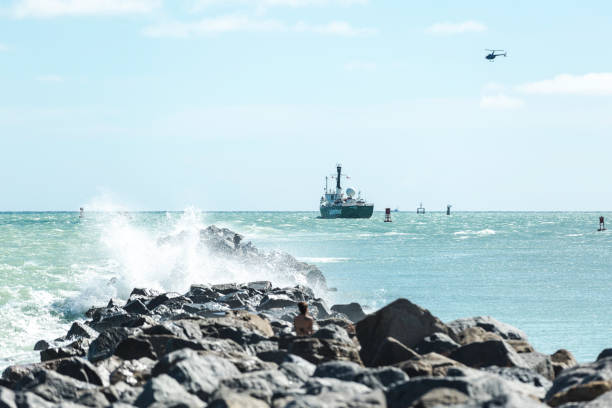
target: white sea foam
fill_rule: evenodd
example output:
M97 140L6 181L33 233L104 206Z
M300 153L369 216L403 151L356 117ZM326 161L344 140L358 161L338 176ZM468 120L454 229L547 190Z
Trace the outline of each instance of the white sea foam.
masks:
M110 297L126 299L134 287L144 287L167 291L186 292L193 283L204 283L208 284L262 280L272 281L276 285L283 286L307 283L302 275L285 270L279 264L282 260L282 256L271 255L270 262L257 262L224 256L202 245L199 231L206 227L202 214L198 209L188 208L179 219L173 221L169 214L166 218L167 224L162 230L154 233L134 224L130 218L119 214L112 216L102 231L101 244L109 259L105 268L96 271L90 270L88 274L89 278L84 282L80 294L66 302L72 312L81 312L92 305L100 305L106 303Z
M311 263L315 264L322 263L332 263L345 262L350 260L350 258L334 257L298 257L297 259L303 262Z
M454 233L454 235L459 236L484 236L495 235L497 231L490 229L484 229L482 230L476 231L470 230L458 231Z

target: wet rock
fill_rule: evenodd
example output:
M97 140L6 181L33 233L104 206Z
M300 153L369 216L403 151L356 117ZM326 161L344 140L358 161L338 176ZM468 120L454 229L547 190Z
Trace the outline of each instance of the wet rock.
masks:
M149 309L145 305L140 299L135 299L130 301L122 308L126 311L131 314L147 314L149 313Z
M68 340L75 340L80 338L93 339L97 337L99 333L90 327L82 323L78 322L74 322L65 337Z
M573 357L572 353L565 349L560 349L551 355L551 359L553 367L555 373L555 377L559 375L563 370L576 366L578 364L574 357Z
M61 358L82 356L86 355L89 342L90 341L81 339L73 342L65 346L59 347L51 347L41 351L40 353L41 361L47 361Z
M376 367L392 365L418 356L418 354L395 339L391 337L387 337L381 344L373 359L372 359L369 366Z
M96 367L88 361L79 357L73 357L71 358L65 358L51 361L41 364L40 366L46 369L55 371L57 373L85 383L101 386L106 385Z
M356 332L355 325L350 321L344 318L331 317L333 318L329 318L321 320L317 320L316 324L317 323L320 329L329 325L336 325L341 327L345 329L348 335L352 338L356 338Z
M612 358L607 358L588 364L581 364L561 371L546 394L546 402L551 406L558 406L565 403L572 402L583 402L590 401L596 398L600 395L612 390Z
M258 291L265 292L272 290L273 286L271 282L269 281L257 281L253 282L250 282L245 285L250 289L253 289Z
M612 357L612 348L603 349L597 357L596 362L605 358Z
M202 304L216 301L220 297L219 293L214 290L210 287L205 285L191 285L189 292L186 293L185 296L192 300L193 303L198 303Z
M331 310L346 315L351 321L355 323L363 319L366 315L363 310L359 303L354 302L347 304L339 304L331 306Z
M178 298L184 300L188 298L183 298L180 294L172 292L167 292L169 293L164 293L157 296L152 299L146 303L146 307L150 310L154 310L155 308L172 300ZM190 298L188 302L191 302Z
M90 344L87 355L88 360L95 362L104 359L113 355L116 345L133 333L133 329L121 328L113 328L103 332Z
M443 377L447 376L448 370L452 368L458 368L465 367L464 365L456 361L436 353L429 353L424 355L415 357L407 361L402 362L395 365L400 369L407 374L410 378L417 377Z
M114 355L115 355L125 360L133 360L143 358L148 358L154 360L158 358L151 343L148 339L139 337L127 337L119 342L114 351Z
M220 284L212 285L211 288L214 291L220 293L224 295L234 292L238 291L240 288L238 284L234 283L230 283L226 284Z
M245 349L234 341L229 339L218 339L210 338L194 340L190 340L172 337L168 339L166 346L166 353L170 353L174 351L186 348L198 351L208 351L216 353L223 356L230 354L240 355L245 353Z
M152 406L159 407L180 407L184 408L201 407L206 406L203 402L195 396L190 394L184 390L176 380L165 374L161 374L160 376L150 379L144 387L142 392L135 401L134 405L138 407L148 407Z
M278 308L283 308L288 307L297 308L298 301L291 298L287 295L281 294L266 294L262 299L258 307L259 310L264 310Z
M150 298L157 296L161 294L160 292L154 289L144 288L134 288L130 294L129 298L133 298L138 296Z
M57 408L58 405L50 402L31 392L27 392L23 393L15 393L15 400L17 407L22 408Z
M48 349L48 348L52 346L46 341L44 340L40 340L36 342L33 349L35 351L40 351Z
M478 342L467 344L452 352L449 357L454 360L471 367L476 368L493 366L504 367L519 367L528 368L526 364L515 350L509 346L504 341L490 340L491 341Z
M489 316L481 316L475 317L458 319L448 323L447 326L451 328L454 333L458 334L468 328L473 327L479 327L488 332L495 333L504 339L521 340L527 340L527 337L525 333L517 328L508 324L501 322Z
M357 336L361 345L361 357L366 365L371 365L376 353L387 337L392 337L408 347L415 347L421 340L430 335L437 332L449 334L450 330L437 318L428 311L412 303L406 299L399 299L372 314L367 316L356 324Z
M320 299L316 299L309 302L309 309L313 315L317 319L323 319L331 316L331 312L324 300Z
M420 354L424 355L429 353L434 352L441 355L448 356L452 352L461 346L447 335L442 333L435 333L431 335L426 337L415 347L415 351Z

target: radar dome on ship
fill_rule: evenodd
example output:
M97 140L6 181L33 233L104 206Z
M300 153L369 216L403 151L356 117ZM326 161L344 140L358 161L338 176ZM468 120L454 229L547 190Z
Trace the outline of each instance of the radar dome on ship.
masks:
M351 197L352 199L353 195L354 197L356 193L354 189L352 188L347 188L346 192L347 196Z

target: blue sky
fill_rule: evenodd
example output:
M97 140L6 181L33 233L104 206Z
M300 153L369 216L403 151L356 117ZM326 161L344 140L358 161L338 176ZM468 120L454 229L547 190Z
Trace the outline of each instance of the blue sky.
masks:
M469 1L422 2L361 0L5 0L0 3L0 171L3 176L0 210L61 210L110 201L135 209L181 209L191 205L207 210L316 210L326 174L332 173L336 162L342 162L355 187L380 209L388 206L412 210L421 202L432 211L452 202L457 210L603 210L612 208L611 178L612 56L606 49L606 39L612 38L612 5L604 1L515 1L511 2ZM509 57L487 62L483 48L506 48Z

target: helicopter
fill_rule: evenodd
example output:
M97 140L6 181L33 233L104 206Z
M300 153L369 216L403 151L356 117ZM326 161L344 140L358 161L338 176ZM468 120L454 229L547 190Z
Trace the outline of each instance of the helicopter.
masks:
M491 61L493 61L496 57L501 56L507 57L507 53L503 50L497 50L489 49L485 49L485 51L489 51L490 53L486 55L486 57L485 58ZM497 54L496 53L496 52L501 52Z

